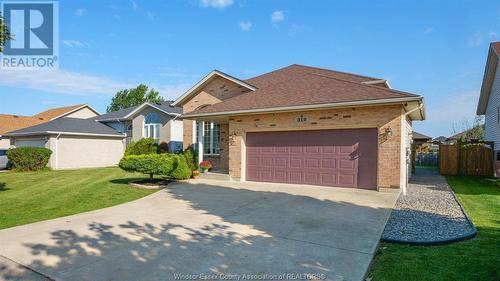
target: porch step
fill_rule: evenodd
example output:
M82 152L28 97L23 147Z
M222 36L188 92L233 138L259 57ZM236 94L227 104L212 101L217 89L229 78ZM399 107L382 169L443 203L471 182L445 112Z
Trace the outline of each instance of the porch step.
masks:
M200 173L199 177L200 179L217 180L226 181L230 181L230 177L229 174L223 173L213 172L209 172L207 173Z

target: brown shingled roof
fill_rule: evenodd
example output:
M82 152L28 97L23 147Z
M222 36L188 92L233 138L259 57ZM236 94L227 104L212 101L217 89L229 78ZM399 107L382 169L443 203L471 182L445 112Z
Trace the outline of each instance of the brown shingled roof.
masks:
M54 118L70 112L80 107L84 106L84 104L78 104L80 105L75 105L57 108L50 109L42 112L35 115L33 116L36 117L50 120Z
M498 56L499 55L500 57L500 41L496 42L492 42L491 44L491 47L494 49Z
M76 105L57 108L50 109L40 113L33 116L25 116L5 114L0 114L0 135L16 130L40 124L46 122L50 121L54 118L70 112L85 105L81 104L80 105Z
M299 65L292 65L263 75L261 75L244 81L258 88L257 90L242 94L213 105L207 106L189 113L189 115L245 110L291 106L310 105L382 99L413 97L419 97L418 95L394 90L378 86L362 83L381 79L311 67Z

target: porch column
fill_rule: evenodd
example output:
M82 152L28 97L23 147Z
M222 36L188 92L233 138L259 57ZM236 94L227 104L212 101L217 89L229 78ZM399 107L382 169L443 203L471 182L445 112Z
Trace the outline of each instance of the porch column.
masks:
M198 130L197 137L198 141L197 145L198 151L198 164L202 162L203 160L203 155L204 147L203 149L204 131L204 122L196 122L196 126L198 126Z

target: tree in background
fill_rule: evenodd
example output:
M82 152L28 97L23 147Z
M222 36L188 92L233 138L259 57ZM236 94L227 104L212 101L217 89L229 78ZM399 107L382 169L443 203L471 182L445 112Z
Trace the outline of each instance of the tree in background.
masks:
M165 100L159 94L159 92L153 89L149 89L146 85L141 84L135 88L123 90L116 93L116 94L112 99L111 104L107 108L107 112L111 112L130 107L139 105L145 102L162 102Z
M0 15L0 53L3 52L3 48L8 40L12 40L13 39L11 35L10 31L8 27L5 23L3 18L1 14Z
M466 141L475 140L482 141L484 138L484 118L481 116L476 116L472 122L466 119L461 121L453 124L453 130L454 138L459 139L462 141Z

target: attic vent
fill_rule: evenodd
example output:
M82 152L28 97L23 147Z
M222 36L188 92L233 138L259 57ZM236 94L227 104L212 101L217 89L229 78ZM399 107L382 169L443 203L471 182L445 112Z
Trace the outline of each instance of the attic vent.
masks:
M163 105L159 102L155 102L155 104L159 105Z

